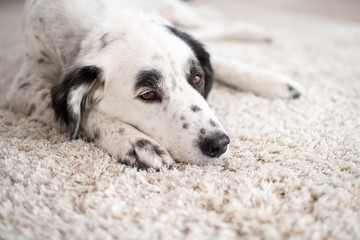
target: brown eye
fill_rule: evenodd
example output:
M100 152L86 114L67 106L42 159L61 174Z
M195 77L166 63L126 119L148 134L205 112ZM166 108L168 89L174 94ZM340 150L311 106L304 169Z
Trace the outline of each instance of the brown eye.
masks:
M156 95L155 92L152 91L148 91L143 93L139 96L143 99L146 100L154 100Z
M193 78L193 83L196 85L200 85L202 82L202 77L199 75L195 75Z
M139 95L140 98L144 100L149 101L157 100L158 98L157 94L153 91L147 91Z

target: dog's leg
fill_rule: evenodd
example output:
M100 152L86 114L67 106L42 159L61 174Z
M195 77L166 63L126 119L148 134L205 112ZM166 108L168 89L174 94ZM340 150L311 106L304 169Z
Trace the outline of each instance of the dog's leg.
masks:
M174 0L170 1L166 0L153 0L156 8L161 15L172 24L177 27L182 28L195 37L202 41L207 40L218 40L261 41L270 42L271 40L270 34L267 31L256 25L243 22L233 22L228 20L219 13L209 8L204 7L198 8L178 0Z
M187 30L190 34L202 41L222 40L233 41L250 41L267 42L271 42L271 37L269 33L260 27L251 24L243 23L216 23L208 26L204 26L200 28L191 29Z
M113 119L95 110L91 110L82 120L82 129L87 137L94 141L99 146L106 150L121 163L142 168L149 168L159 169L164 166L168 166L173 163L173 159L167 151L154 140L134 127L117 119Z
M300 97L303 91L301 86L296 82L283 75L267 70L259 69L242 63L236 60L228 59L215 56L212 58L212 62L214 69L215 79L226 84L230 85L242 90L254 92L256 94L260 96L272 98L296 98Z
M29 67L27 60L25 59L19 73L18 74L11 86L9 92L7 96L7 100L8 106L14 110L23 114L27 116L32 120L36 120L45 123L50 126L54 127L58 127L55 120L53 111L51 105L51 95L50 97L51 81L50 83L44 74L40 74L36 71L36 67Z

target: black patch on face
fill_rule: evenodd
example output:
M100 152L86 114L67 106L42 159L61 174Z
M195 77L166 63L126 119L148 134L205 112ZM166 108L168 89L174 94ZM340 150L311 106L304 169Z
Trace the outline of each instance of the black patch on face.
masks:
M196 60L192 59L191 58L188 62L188 68L189 72L187 74L187 80L190 85L194 88L201 94L203 95L204 93L205 82L204 79L204 73L201 66L200 65ZM194 80L195 76L199 76L203 79L202 80L199 84L194 83Z
M182 127L185 129L188 129L189 125L188 123L184 123Z
M175 35L181 39L192 49L195 54L196 57L200 63L203 70L205 74L205 83L203 96L206 99L211 89L213 81L213 71L210 62L210 56L208 52L206 51L201 43L188 34L170 26L166 27Z
M207 131L203 128L202 129L201 127L200 132L203 136L206 132Z
M72 139L76 138L79 129L81 117L81 111L83 100L87 95L91 89L90 88L91 84L97 79L101 78L102 74L102 70L95 66L86 66L82 67L74 68L65 75L60 83L56 85L51 89L52 107L54 109L56 120L63 122L70 128L71 137ZM86 92L82 93L82 96L76 96L82 98L81 102L75 106L70 104L70 100L71 92L75 90L81 86L87 86L88 88Z
M192 104L191 109L193 112L198 112L202 110L199 106L195 105L193 105Z
M211 119L210 120L210 125L214 127L218 126L217 125L215 121Z
M138 73L136 78L135 87L135 91L141 88L148 88L156 90L160 90L160 86L163 80L163 78L162 74L158 71L154 69L149 69L151 70L143 70Z

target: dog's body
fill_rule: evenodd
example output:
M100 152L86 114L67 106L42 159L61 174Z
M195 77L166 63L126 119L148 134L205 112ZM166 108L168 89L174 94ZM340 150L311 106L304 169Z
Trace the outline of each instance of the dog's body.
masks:
M220 124L208 106L205 100L211 88L213 73L209 55L198 41L189 35L177 29L174 25L187 28L202 38L215 38L211 31L203 31L204 21L185 3L179 1L155 0L148 1L90 0L64 0L60 1L42 0L29 0L25 8L25 30L26 52L22 66L9 92L8 101L12 108L29 116L33 119L58 127L60 122L65 123L69 130L72 138L76 138L80 133L105 149L121 162L131 165L158 168L171 164L173 160L201 164L212 162L226 151L229 140ZM212 59L215 78L234 86L269 97L297 98L300 94L300 87L295 83L280 75L246 66L235 60L223 59L214 55ZM236 27L224 32L217 38L250 38L267 40L266 36L246 30L248 34Z

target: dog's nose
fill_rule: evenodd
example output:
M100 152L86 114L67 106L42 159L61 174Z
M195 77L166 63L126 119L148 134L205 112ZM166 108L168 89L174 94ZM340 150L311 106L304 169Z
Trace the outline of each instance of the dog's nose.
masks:
M206 138L200 143L200 148L203 153L204 154L212 158L216 158L226 152L228 144L230 143L230 139L229 138L225 133L221 132L217 132Z

